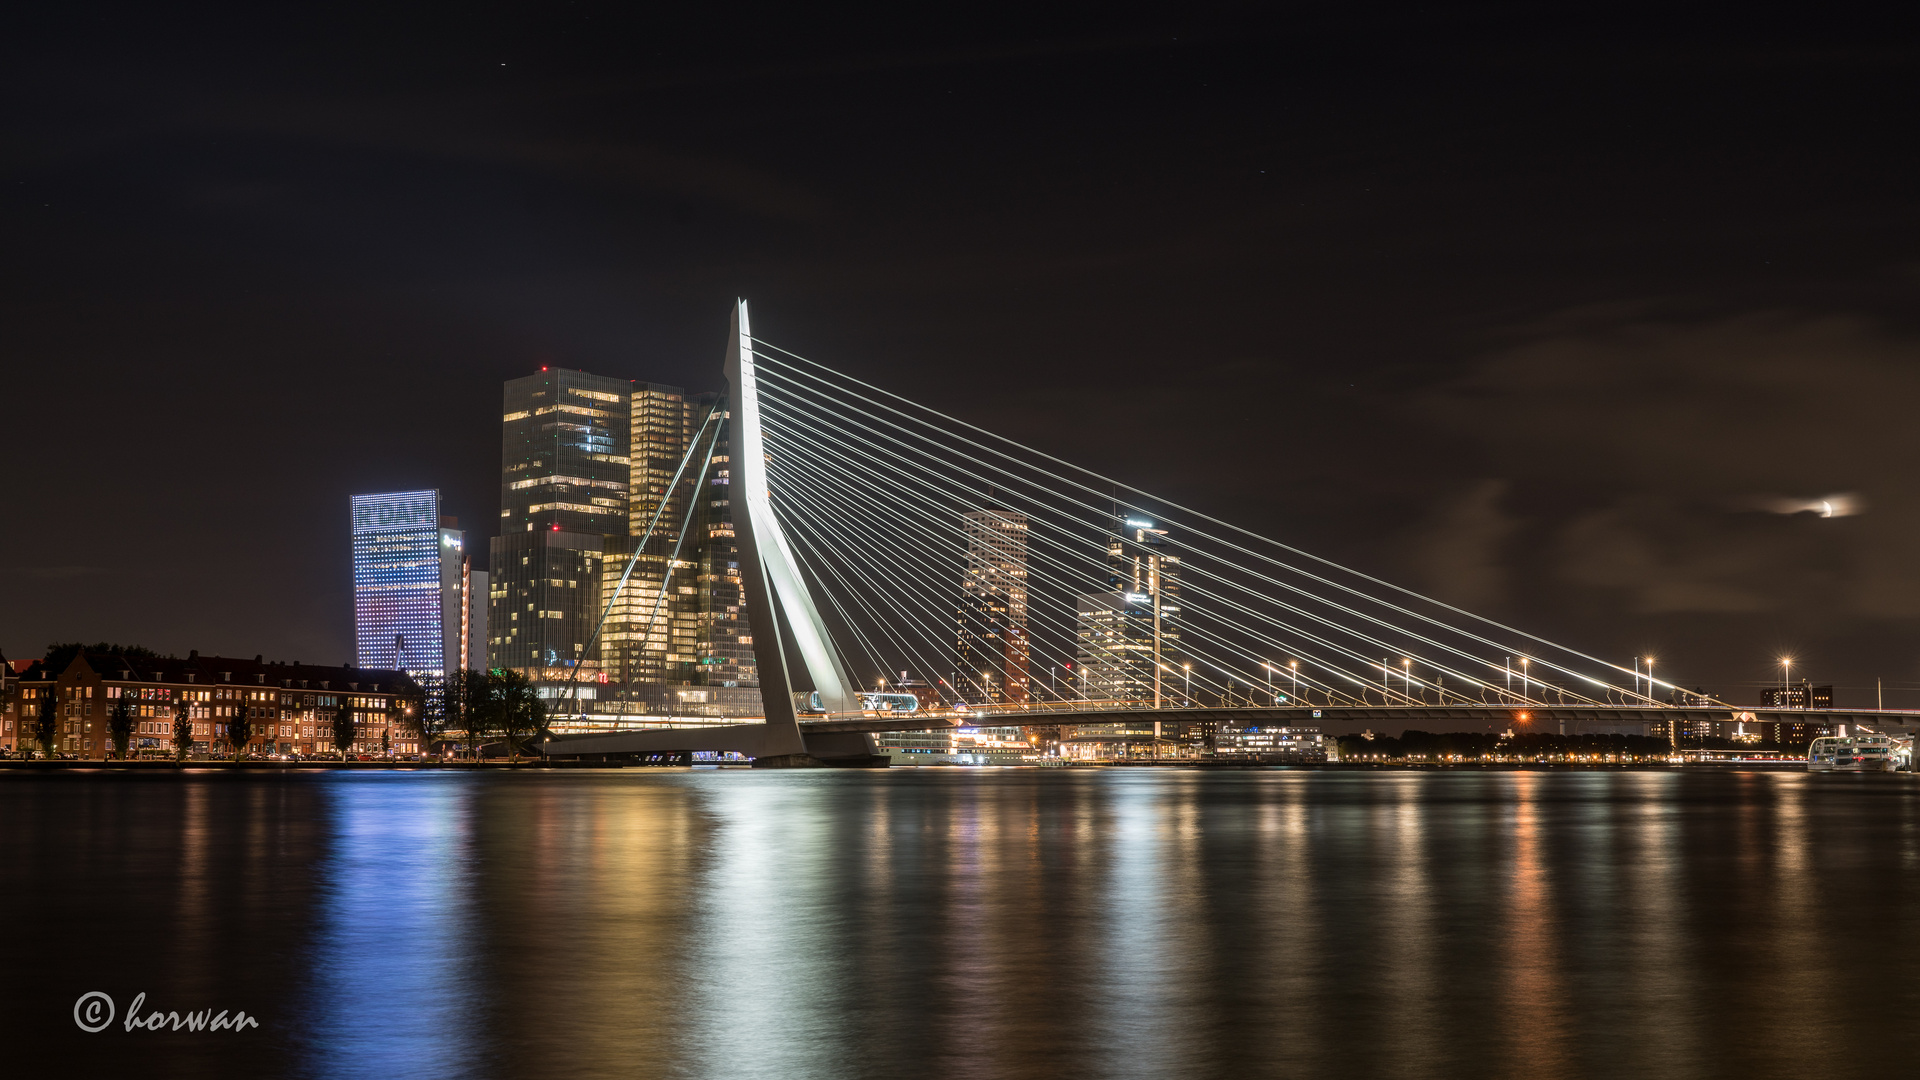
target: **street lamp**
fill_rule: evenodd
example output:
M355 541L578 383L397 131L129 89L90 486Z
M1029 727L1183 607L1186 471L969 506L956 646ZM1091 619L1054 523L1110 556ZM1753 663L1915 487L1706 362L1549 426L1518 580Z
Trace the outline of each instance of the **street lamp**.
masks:
M1274 696L1272 678L1272 664L1269 662L1263 662L1263 666L1265 670L1269 694L1268 693L1269 704L1274 704Z
M1792 661L1792 657L1782 657L1780 661L1783 671L1782 695L1779 704L1783 706L1787 705L1790 697L1790 668Z
M1183 665L1185 680L1185 695L1187 708L1192 706L1191 691L1191 663L1186 661Z
M1656 688L1653 678L1654 657L1648 656L1642 658L1646 666L1647 696L1650 702L1656 701Z
M1523 670L1523 689L1522 697L1525 701L1530 698L1529 667L1530 665L1530 658L1523 657L1519 660Z
M1410 679L1410 668L1411 660L1407 658L1403 658L1403 687L1410 704L1412 701Z
M1291 671L1292 681L1293 699L1297 703L1299 699L1298 674L1298 660L1290 660L1289 665Z

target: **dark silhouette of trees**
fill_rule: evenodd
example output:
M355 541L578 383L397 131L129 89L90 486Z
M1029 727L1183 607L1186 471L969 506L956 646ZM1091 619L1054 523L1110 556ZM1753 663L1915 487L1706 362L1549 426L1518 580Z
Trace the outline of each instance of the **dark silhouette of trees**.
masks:
M233 757L236 762L241 759L251 738L252 728L249 712L250 706L243 701L235 706L233 714L228 720L226 730L226 740L233 753Z
M58 734L58 709L57 686L50 685L41 689L34 727L34 735L45 757L49 759L53 757Z
M191 707L184 699L176 702L174 708L174 724L172 742L175 749L177 761L184 761L188 752L192 749L194 743Z
M544 726L546 713L545 706L524 674L495 668L488 676L490 687L489 700L496 714L496 727L506 738L511 759L517 761L523 739L530 738Z
M63 672L81 652L118 655L129 658L156 658L159 654L142 646L134 645L122 645L105 642L89 644L79 642L49 643L43 661L50 673L57 675Z
M1576 756L1609 755L1629 759L1664 759L1672 752L1666 740L1654 737L1613 734L1562 735L1555 733L1517 733L1509 737L1492 733L1434 733L1409 729L1398 738L1383 737L1341 736L1338 741L1342 757L1351 760L1372 758L1417 761L1535 760Z
M355 725L350 703L350 698L342 696L332 719L331 728L331 745L344 759L355 742Z
M132 700L130 695L123 693L120 697L112 701L108 708L107 726L117 755L123 760L127 759L130 740L136 723Z

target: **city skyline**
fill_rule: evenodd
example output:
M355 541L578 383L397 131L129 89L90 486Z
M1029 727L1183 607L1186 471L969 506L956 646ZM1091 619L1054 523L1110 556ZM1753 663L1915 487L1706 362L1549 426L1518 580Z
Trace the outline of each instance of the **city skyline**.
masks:
M12 490L38 492L20 527L0 531L0 651L17 657L75 637L344 659L352 654L349 529L336 510L352 493L434 488L475 537L497 513L498 385L548 366L716 391L713 328L733 296L750 294L779 339L912 397L1275 537L1610 657L1658 656L1674 679L1752 698L1789 654L1845 699L1884 683L1892 701L1920 706L1920 575L1909 558L1920 498L1898 438L1920 365L1907 253L1920 238L1903 145L1883 137L1910 92L1875 73L1904 26L1662 23L1658 33L1492 10L1451 14L1211 13L957 26L933 36L831 17L800 27L688 15L653 53L588 45L665 33L613 13L552 12L520 27L482 26L427 72L410 59L442 42L439 23L413 14L373 29L351 14L312 29L315 51L251 66L283 48L263 27L230 22L207 34L143 13L81 51L10 37L21 158L9 166L12 372L84 371L84 385L55 379L1 425ZM350 92L325 57L347 58L383 91ZM237 521L257 530L246 544L218 538ZM714 82L723 60L754 78ZM1696 62L1671 62L1668 35Z

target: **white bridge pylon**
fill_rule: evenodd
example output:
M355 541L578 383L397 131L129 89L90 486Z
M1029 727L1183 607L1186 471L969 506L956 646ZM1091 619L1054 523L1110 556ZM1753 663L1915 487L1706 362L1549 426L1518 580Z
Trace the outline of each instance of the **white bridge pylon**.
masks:
M795 690L815 692L828 712L843 714L860 710L859 697L832 644L793 552L771 504L748 302L736 299L723 366L729 386L730 501L740 559L744 596L765 715L764 723L581 736L549 744L550 751L576 755L647 753L689 750L737 751L757 759L804 764L809 759L869 759L876 750L871 736L862 732L801 733L794 701ZM804 667L808 687L795 688L788 660L788 642Z
M832 646L805 580L772 507L747 301L739 298L735 304L724 368L730 390L731 483L729 488L753 642L767 724L793 731L797 746L799 735L786 647L788 635L822 704L831 714L858 711L859 702L851 682Z

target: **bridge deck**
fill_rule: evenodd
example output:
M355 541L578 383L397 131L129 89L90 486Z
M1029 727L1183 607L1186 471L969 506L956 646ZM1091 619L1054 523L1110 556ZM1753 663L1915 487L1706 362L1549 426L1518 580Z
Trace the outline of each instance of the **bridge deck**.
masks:
M1365 730L1395 737L1408 729L1444 732L1523 731L1583 733L1644 733L1652 722L1732 721L1867 725L1877 730L1910 735L1920 732L1920 712L1875 710L1738 709L1727 707L1537 706L1435 705L1427 706L1357 706L1046 710L834 717L801 721L803 736L950 730L961 727L1062 727L1115 724L1133 725L1203 723L1317 728L1330 735L1357 734ZM756 755L765 727L759 722L700 728L656 729L558 736L547 745L550 755L641 753L690 750L729 750Z

